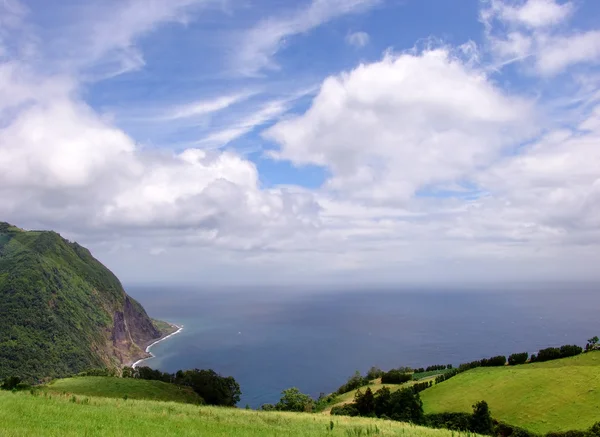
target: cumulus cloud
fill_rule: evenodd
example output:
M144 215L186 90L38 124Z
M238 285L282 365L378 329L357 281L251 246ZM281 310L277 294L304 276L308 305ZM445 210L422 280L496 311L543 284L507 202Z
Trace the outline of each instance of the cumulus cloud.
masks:
M346 42L350 45L358 48L362 48L368 44L370 39L369 34L365 32L354 32L349 34L348 34L346 38Z
M205 151L193 148L177 152L146 149L83 101L77 69L42 75L31 60L11 59L0 64L0 173L1 217L26 226L50 227L88 238L92 235L115 236L123 233L156 235L158 243L221 246L231 250L249 250L256 247L268 247L272 241L284 241L282 234L294 235L294 229L311 229L318 221L318 207L310 195L277 188L266 190L262 188L255 164L230 151ZM184 118L219 110L246 97L239 95L226 99L178 108L170 117ZM136 29L143 33L161 20L175 18L160 3L149 7L148 15ZM271 105L239 128L250 129L257 122L281 113L282 103ZM116 38L111 47L121 47L133 41L137 34L130 28L127 35ZM176 2L181 8L192 2Z
M350 196L368 203L402 203L414 196L418 190L460 179L477 167L488 165L501 151L531 134L532 106L524 99L506 95L492 84L480 70L473 69L444 49L425 51L418 55L408 54L388 56L379 62L360 66L353 71L326 79L312 106L305 115L278 123L268 131L267 136L282 146L273 156L279 159L288 159L299 165L311 164L329 167L332 175L326 186L344 196Z

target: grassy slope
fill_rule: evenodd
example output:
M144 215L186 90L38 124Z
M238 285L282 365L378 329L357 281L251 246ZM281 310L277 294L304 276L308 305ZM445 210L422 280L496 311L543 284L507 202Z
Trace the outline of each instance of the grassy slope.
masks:
M458 433L417 427L397 422L363 418L336 417L332 418L320 415L301 413L262 412L149 401L137 401L100 398L78 398L75 403L70 396L54 395L50 397L22 392L18 393L0 392L0 435L5 436L139 436L220 436L253 437L286 436L304 437L321 436L350 436L359 435L356 430L361 429L363 437L367 435L366 428L379 429L379 435L411 437L458 437ZM335 424L332 432L327 431L331 419Z
M537 363L511 367L491 368L479 368L458 375L421 393L426 413L449 411L471 411L472 404L482 399L487 401L494 417L505 422L540 433L573 429L585 429L600 419L600 352L594 352L575 357L543 363Z
M198 404L203 401L192 389L179 387L175 385L159 381L151 381L135 379L107 377L78 377L56 380L43 388L49 393L72 394L79 396L89 396L115 398L123 398L126 394L129 399L140 399Z
M330 414L332 408L336 406L341 406L353 402L356 392L359 390L364 393L367 388L370 388L373 393L375 393L379 390L385 386L389 388L392 393L402 388L410 387L411 386L418 382L420 383L435 379L434 377L429 377L427 378L423 378L418 381L410 381L403 384L382 384L380 379L374 380L368 385L341 395L337 396L337 402L323 410L323 414Z

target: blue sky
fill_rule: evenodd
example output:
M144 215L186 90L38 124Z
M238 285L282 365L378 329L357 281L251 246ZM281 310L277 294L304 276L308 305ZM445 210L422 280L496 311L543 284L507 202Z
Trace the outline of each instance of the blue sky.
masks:
M87 245L127 282L169 281L211 283L365 283L563 280L599 280L593 261L600 237L600 4L590 0L425 0L305 0L297 2L257 0L197 0L55 1L51 9L41 0L5 0L0 3L0 193L4 197L0 217L27 228L52 228Z

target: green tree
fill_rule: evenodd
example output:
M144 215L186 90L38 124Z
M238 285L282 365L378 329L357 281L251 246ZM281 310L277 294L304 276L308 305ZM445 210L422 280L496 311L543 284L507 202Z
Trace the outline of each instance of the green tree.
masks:
M379 368L374 366L372 367L371 367L367 373L367 377L370 381L373 380L380 378L383 374L384 372Z
M595 336L587 340L587 344L585 349L586 351L595 350L599 348L599 344L600 340L598 336Z
M374 401L375 405L375 413L378 418L384 415L388 415L389 405L391 394L390 389L384 386L376 392Z
M241 394L240 386L233 377L224 377L218 374L213 369L203 370L195 369L181 372L177 372L175 382L177 384L185 385L190 387L205 400L207 404L211 405L226 406L233 407L239 402ZM137 369L142 371L142 368Z
M284 411L307 412L312 411L314 401L309 395L303 394L297 387L292 387L282 392L282 396L280 400L275 406L277 410Z
M410 422L416 424L422 424L424 421L424 415L422 403L419 394L414 392L411 388L405 388L391 394L389 401L388 416L394 420L406 422Z
M375 399L373 394L370 388L368 387L363 395L360 390L357 391L354 402L358 411L360 416L370 416L374 415L375 411Z
M482 400L473 405L473 413L471 423L471 431L481 434L487 435L491 435L493 432L493 422L491 414L487 402Z

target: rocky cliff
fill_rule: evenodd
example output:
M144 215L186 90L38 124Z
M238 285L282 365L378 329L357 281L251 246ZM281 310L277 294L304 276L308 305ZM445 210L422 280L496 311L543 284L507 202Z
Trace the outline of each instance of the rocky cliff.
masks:
M62 376L79 372L88 368L121 366L146 356L145 347L163 335L148 316L143 307L126 293L117 277L92 256L89 251L76 243L69 242L56 233L45 231L24 231L6 223L0 223L0 379L7 376L20 376L29 379Z

